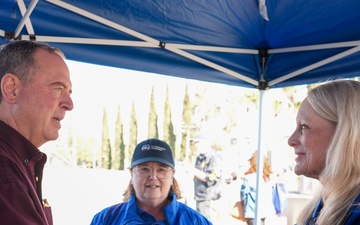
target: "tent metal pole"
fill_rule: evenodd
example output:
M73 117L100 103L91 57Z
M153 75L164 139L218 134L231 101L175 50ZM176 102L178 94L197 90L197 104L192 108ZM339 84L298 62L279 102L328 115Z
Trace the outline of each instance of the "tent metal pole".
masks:
M103 45L116 46L128 46L141 47L156 48L158 47L150 43L142 41L137 41L115 40L107 39L85 38L66 37L52 36L45 36L37 35L36 38L37 41L50 42L60 43L81 44L99 45L99 44ZM26 40L31 38L27 35L22 35L22 40Z
M21 20L15 31L14 39L15 38L17 38L25 24L29 34L34 34L34 31L32 27L30 22L30 18L29 18L32 12L35 8L38 2L38 0L32 0L27 10L24 4L23 0L18 0L18 5L20 9L22 14L25 9L26 11Z
M340 48L353 47L360 45L360 40L358 41L341 42L325 44L313 45L304 46L296 47L283 48L273 49L269 49L269 54L286 53L292 52L309 51L319 50L328 49Z
M198 45L178 44L167 43L166 45L184 50L191 50L204 51L221 52L232 53L251 54L256 55L258 54L258 50L254 49L250 49L234 48L226 47L210 46Z
M120 46L130 46L139 47L156 48L160 47L153 44L145 41L139 41L117 40L109 39L87 38L70 37L50 36L45 36L37 35L35 39L48 42L64 43L79 44L93 44L97 45L99 44L103 45ZM186 50L206 51L219 52L233 53L258 55L258 50L247 49L233 48L210 46L189 45L179 44L166 43L166 46ZM22 35L22 39L25 40L29 36L25 35ZM1 37L1 32L0 35Z
M260 59L260 65L262 69L260 77L259 85L258 85L260 93L259 104L259 117L258 122L259 120L258 135L257 157L256 180L256 188L255 213L254 224L256 225L260 224L261 220L261 218L259 214L259 199L261 199L260 184L260 179L263 179L263 156L262 151L263 143L262 145L263 135L263 126L262 122L263 114L263 106L265 91L268 88L266 80L264 79L265 69L269 54L268 53L268 49L259 49L258 52Z
M335 61L353 54L359 52L360 50L360 45L355 47L341 53L337 54L333 56L315 63L293 72L273 80L269 82L270 87L271 86L273 85L297 76L304 73L317 68Z
M264 100L265 90L260 90L259 109L259 117L258 122L259 120L258 129L258 139L257 156L258 154L257 160L256 181L256 191L255 212L255 216L254 221L255 225L260 225L261 223L260 224L261 219L259 215L259 199L261 198L260 185L260 179L263 179L263 155L262 151L263 146L262 142L263 138L263 127L262 123L263 113L263 104Z
M97 15L89 12L80 8L59 0L44 0L55 5L61 8L63 8L89 19L93 20L97 22L125 33L147 42L151 43L156 46L159 47L159 41L155 39L136 31L128 28L126 27L104 18Z

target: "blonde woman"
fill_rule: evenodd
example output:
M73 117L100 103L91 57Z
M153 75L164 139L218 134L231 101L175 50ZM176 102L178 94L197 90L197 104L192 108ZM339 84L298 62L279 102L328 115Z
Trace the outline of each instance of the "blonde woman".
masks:
M288 144L293 147L297 156L294 170L297 175L302 175L319 180L322 186L315 196L302 211L297 221L298 225L308 225L312 224L321 225L351 225L360 224L360 82L352 80L336 80L321 85L309 91L307 96L302 103L299 109L296 120L296 129L289 139Z

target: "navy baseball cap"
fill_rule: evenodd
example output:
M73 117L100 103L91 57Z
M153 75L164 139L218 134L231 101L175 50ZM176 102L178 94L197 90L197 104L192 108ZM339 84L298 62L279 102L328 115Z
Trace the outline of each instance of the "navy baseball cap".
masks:
M172 151L169 145L165 142L161 140L155 138L151 138L143 141L138 144L135 149L133 155L131 163L131 167L134 167L139 164L146 162L155 162L162 163L174 169L175 165Z

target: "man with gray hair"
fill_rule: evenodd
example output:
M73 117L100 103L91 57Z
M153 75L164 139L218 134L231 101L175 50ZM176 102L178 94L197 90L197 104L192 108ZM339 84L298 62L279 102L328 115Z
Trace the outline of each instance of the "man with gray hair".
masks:
M53 224L50 207L47 201L42 199L42 181L44 165L47 159L46 154L41 152L38 148L45 143L58 138L58 132L61 127L61 122L64 118L66 112L73 109L73 102L70 95L72 91L69 70L64 60L64 56L61 51L44 44L27 41L16 41L0 47L0 78L1 82L0 103L0 224L23 225L49 225Z

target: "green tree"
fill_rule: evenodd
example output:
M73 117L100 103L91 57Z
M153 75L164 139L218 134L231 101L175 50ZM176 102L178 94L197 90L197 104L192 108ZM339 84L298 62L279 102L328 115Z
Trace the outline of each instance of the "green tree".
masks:
M251 106L255 106L257 108L259 104L259 100L260 96L259 98L260 94L259 91L255 90L254 91L250 91L245 94L245 97L247 105L247 112L249 112L249 111L251 107Z
M275 116L276 118L283 109L283 101L279 100L275 100L273 103L273 107L275 111Z
M156 110L155 101L154 87L153 85L151 93L150 106L148 122L148 138L159 138L157 121L158 123L158 118Z
M137 120L135 106L134 101L132 105L131 116L130 126L129 139L128 154L126 157L130 163L130 161L132 156L135 148L137 144L137 137L138 133Z
M90 138L78 137L77 140L78 164L79 165L80 165L87 168L96 168L96 164L97 160L100 156L100 151L98 151L100 148L100 144L98 140L93 137Z
M74 138L72 137L74 137L71 125L69 128L68 141L68 149L69 147L71 157L70 158L72 166L76 167L77 165L77 154L78 156L77 152L76 143L74 143Z
M105 109L105 107L103 111L102 130L102 152L101 156L102 168L107 169L111 169L112 165L111 166L112 159L111 148L109 134L108 121L108 117Z
M77 165L77 158L76 149L74 149L74 146L76 146L73 141L73 136L71 127L69 127L68 132L65 134L60 134L58 140L54 143L55 145L54 150L51 157L55 158L65 165L71 167L76 167Z
M178 160L191 160L190 156L191 157L190 148L189 144L191 133L194 127L194 125L192 121L192 105L191 105L189 93L188 88L188 84L186 84L185 91L184 99L183 100L182 125L183 130L182 133L180 150L179 154L176 154Z
M125 166L125 146L123 138L123 125L121 117L121 114L120 105L118 106L118 110L117 117L115 127L115 137L114 150L114 154L113 169L118 170L124 170Z
M292 86L290 87L286 87L282 89L283 91L286 95L289 100L288 107L289 109L294 108L292 109L296 112L300 106L301 102L302 101L298 101L295 96L296 96L298 89L296 86Z
M174 133L174 129L172 121L171 110L170 102L169 97L169 89L167 85L166 92L166 97L164 107L164 111L163 136L163 140L168 143L173 151L176 159L176 149L175 147L176 137Z

